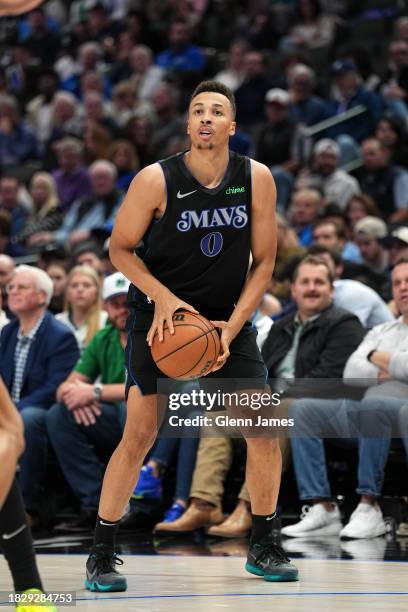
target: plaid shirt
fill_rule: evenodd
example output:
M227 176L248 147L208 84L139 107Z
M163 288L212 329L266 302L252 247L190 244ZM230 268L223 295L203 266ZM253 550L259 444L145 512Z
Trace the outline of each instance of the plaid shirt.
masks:
M17 337L17 343L14 358L14 374L11 395L13 402L17 404L20 400L20 396L23 382L23 378L30 347L40 326L43 321L45 314L44 313L33 328L24 336L20 327Z

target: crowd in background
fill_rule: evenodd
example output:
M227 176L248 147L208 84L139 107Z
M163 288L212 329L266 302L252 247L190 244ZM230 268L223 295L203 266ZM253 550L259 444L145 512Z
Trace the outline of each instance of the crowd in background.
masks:
M229 147L269 166L277 184L278 250L275 274L254 318L270 375L284 378L295 366L284 358L272 363L267 341L287 322L296 326L296 313L306 311L313 317L330 307L352 311L353 339L330 370L296 372L296 376L342 378L345 366L371 329L400 322L402 329L395 350L408 345L405 278L408 250L408 17L397 3L300 0L78 0L51 0L19 19L3 19L0 28L0 281L1 373L25 421L28 442L22 466L23 495L33 526L41 519L40 496L44 481L47 448L53 447L62 470L80 504L81 515L74 525L63 523L61 530L92 527L103 473L96 449L106 455L114 449L123 425L124 377L123 358L126 279L117 277L109 260L108 243L116 213L132 179L142 167L189 147L185 119L191 92L202 79L218 79L233 89L236 99L238 128ZM221 484L231 460L227 447L217 480L209 494L193 469L196 459L203 475L212 450L183 439L178 448L178 486L163 529L187 516L188 528L223 522L219 513ZM145 467L133 499L161 500L163 475L177 449L162 442ZM307 296L295 291L303 261L316 272L322 258L328 269L319 270L334 288L334 295L322 295L315 313L306 309ZM44 334L44 325L52 325L60 346L44 340L43 350L27 381L26 370L33 360L34 340ZM306 475L296 473L300 499L331 498L322 488L304 485ZM382 492L379 483L367 488L367 480L357 493L376 501ZM237 507L247 533L249 499L243 492ZM107 361L112 351L122 367L114 371ZM378 372L393 376L388 364L377 362ZM408 384L407 367L399 369L397 379ZM338 515L324 520L339 533ZM377 511L370 537L382 523ZM368 450L369 463L374 455L388 450ZM299 462L304 449L292 449ZM75 459L90 468L81 473ZM79 449L75 458L70 451L75 441ZM298 390L291 397L305 397L305 390ZM328 350L328 337L320 350Z

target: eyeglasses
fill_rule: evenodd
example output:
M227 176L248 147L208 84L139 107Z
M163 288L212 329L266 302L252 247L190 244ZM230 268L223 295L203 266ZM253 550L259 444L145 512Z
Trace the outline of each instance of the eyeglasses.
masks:
M6 285L6 292L9 293L16 290L17 291L25 291L34 289L33 285L29 285L19 284L9 283L11 284Z

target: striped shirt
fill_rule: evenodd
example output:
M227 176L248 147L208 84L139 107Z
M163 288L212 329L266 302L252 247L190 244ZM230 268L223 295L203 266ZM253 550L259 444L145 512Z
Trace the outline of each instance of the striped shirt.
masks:
M17 343L14 358L14 373L11 396L14 403L19 403L22 388L24 373L30 348L35 338L35 336L44 319L45 313L43 314L33 328L24 336L20 327L17 337Z

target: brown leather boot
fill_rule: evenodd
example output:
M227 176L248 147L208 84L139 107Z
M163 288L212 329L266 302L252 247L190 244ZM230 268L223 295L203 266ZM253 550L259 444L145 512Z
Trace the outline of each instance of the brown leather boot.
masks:
M206 531L208 535L229 538L235 538L246 537L250 532L252 525L252 519L248 503L241 499L233 512L225 521L220 524L209 527Z
M220 523L224 520L224 516L220 508L207 503L193 501L183 515L173 522L161 522L155 525L153 529L153 533L187 533L206 526Z

